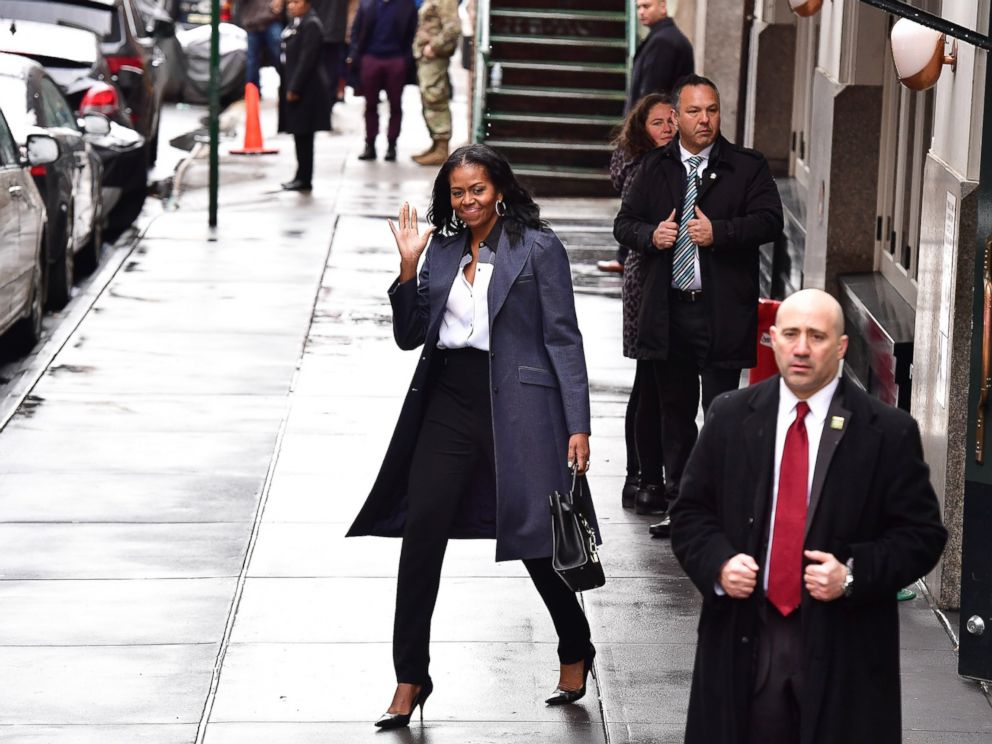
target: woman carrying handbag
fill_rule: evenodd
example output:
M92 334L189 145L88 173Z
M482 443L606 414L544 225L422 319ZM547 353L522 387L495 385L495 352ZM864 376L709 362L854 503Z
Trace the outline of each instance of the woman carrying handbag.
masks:
M402 349L424 348L376 483L348 535L402 536L393 642L397 688L386 714L375 723L382 729L405 726L434 690L428 670L430 625L448 538L496 538L496 561L522 560L552 618L559 640L560 680L547 705L569 704L583 697L595 653L588 624L576 597L552 567L552 532L549 493L570 491L572 463L583 473L588 469L590 420L588 382L581 335L577 325L569 264L563 244L539 217L539 209L502 156L482 144L458 148L441 167L434 184L427 230L419 232L416 211L403 204L397 224L390 223L400 255L400 275L389 291L395 340Z

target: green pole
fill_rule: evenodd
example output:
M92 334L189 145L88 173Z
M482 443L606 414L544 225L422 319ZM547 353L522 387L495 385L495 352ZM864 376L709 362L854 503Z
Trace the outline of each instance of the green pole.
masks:
M217 225L219 165L218 149L219 143L219 111L220 107L219 88L219 34L220 0L211 0L211 37L210 60L209 103L209 137L210 141L209 162L209 227L214 229Z

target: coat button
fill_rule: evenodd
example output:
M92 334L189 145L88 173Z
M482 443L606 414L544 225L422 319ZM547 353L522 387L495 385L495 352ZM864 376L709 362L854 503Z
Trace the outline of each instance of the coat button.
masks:
M741 643L744 644L748 644L749 642L749 638L746 636L742 636L741 639Z
M754 521L754 518L752 517L748 517L747 523L749 524L747 525L753 525Z
M493 388L493 392L494 394L498 394L499 390L498 386L494 386Z
M425 355L421 357L421 361L427 361L427 359L426 355Z
M491 358L495 358L495 352L490 352L490 356Z

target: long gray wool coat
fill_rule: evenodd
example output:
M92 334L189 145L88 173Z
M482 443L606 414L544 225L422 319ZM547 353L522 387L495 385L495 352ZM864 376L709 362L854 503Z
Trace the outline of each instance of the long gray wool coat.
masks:
M591 432L588 381L581 335L577 325L569 264L564 247L553 231L525 228L522 241L512 245L505 226L500 235L488 297L490 321L490 378L496 469L495 485L490 478L479 478L463 502L450 538L496 538L496 561L547 557L551 555L551 526L548 496L553 490L567 491L572 481L566 464L569 435ZM463 254L465 234L432 239L417 281L394 284L390 291L395 340L405 351L424 346L379 475L348 535L402 536L406 515L407 486L412 455L421 426L443 312Z

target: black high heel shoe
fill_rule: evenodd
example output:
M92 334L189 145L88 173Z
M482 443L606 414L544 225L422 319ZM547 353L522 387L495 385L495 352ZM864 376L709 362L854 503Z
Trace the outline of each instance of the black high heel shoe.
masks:
M573 703L585 696L587 688L587 680L588 676L592 670L592 666L596 653L595 649L591 644L587 655L583 660L583 682L582 687L577 690L565 690L558 686L551 696L545 700L546 704L550 706L564 705Z
M430 678L425 682L414 699L409 713L404 714L392 713L384 713L374 724L375 726L385 730L400 728L408 726L413 714L419 706L420 710L420 720L423 724L423 711L424 705L427 699L433 691L433 684Z

